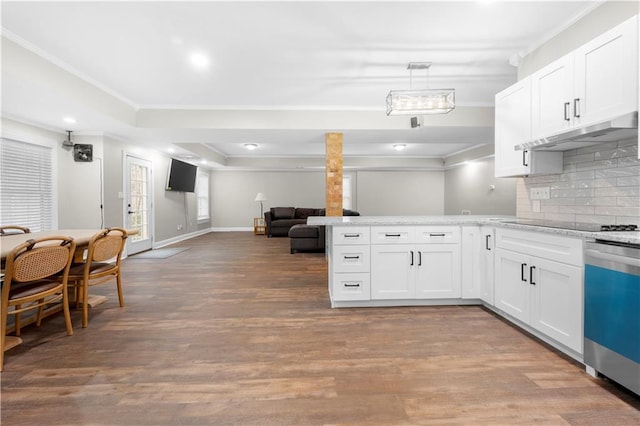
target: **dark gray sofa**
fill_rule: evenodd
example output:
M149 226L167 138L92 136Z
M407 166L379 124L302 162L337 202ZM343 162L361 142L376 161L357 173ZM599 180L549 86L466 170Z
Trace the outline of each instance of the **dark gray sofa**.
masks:
M267 237L289 236L291 239L291 253L302 251L324 251L325 247L325 226L308 225L306 224L308 216L325 216L326 208L306 208L284 207L274 207L264 213L265 219L266 231ZM346 209L343 209L343 216L359 216L358 212Z

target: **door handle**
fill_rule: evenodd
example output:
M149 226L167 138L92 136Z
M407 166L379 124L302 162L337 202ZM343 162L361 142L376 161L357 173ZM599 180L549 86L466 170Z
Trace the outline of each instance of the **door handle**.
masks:
M579 118L580 118L580 113L579 108L580 98L575 98L574 101L574 117Z
M570 116L569 112L570 106L570 102L566 102L565 104L564 102L564 120L566 121L570 121Z
M488 233L485 237L485 244L486 250L491 251L491 248L489 246L489 238L492 236L489 234Z
M533 271L536 267L535 266L531 266L529 269L529 276L530 284L532 285L536 285L536 284L533 279Z
M522 160L523 166L529 166L529 164L527 162L526 158L528 151L529 150L524 150L523 153Z
M522 263L521 266L521 281L526 282L527 282L527 280L525 276L525 270L527 266L527 264L526 263Z

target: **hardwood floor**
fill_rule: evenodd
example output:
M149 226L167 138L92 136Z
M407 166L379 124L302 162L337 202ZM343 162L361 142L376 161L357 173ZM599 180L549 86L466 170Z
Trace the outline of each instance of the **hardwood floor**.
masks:
M23 332L24 344L6 353L5 370L1 375L1 424L14 425L484 425L640 425L640 398L606 381L591 379L580 366L479 307L442 307L333 309L329 307L326 263L323 254L289 254L288 238L268 238L247 233L213 233L179 244L191 248L168 259L144 260L132 257L123 261L125 308L118 307L115 284L95 287L93 293L107 295L108 301L90 310L89 328L81 329L81 311L72 310L75 336L65 336L62 314L46 320L40 328L29 326Z

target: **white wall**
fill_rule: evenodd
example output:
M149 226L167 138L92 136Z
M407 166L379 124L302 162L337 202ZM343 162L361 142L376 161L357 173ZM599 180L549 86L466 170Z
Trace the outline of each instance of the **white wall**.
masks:
M59 229L72 228L98 229L103 226L102 211L103 204L102 199L102 178L103 140L102 136L78 136L72 135L72 141L76 143L93 145L93 162L78 162L74 161L73 148L62 148L62 141L66 139L66 135L61 137L57 145L58 153L58 199Z
M356 173L357 189L357 210L361 215L374 216L401 215L439 215L444 214L444 171L360 171Z
M462 210L469 210L473 215L477 214L516 215L516 178L494 178L494 158L489 159L472 161L450 169L445 172L445 214L450 215L462 214ZM496 189L490 189L491 184Z
M211 171L211 198L212 226L216 228L239 227L253 227L253 217L260 217L260 203L253 200L259 191L264 193L268 200L263 203L265 212L271 207L283 206L321 208L325 206L325 178L324 171L305 172L217 171Z

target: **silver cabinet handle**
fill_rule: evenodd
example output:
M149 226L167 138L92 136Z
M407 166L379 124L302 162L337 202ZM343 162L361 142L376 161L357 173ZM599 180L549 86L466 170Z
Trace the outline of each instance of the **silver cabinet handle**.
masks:
M360 284L358 283L350 284L352 283L344 283L344 287L351 288L356 288L360 287Z
M361 257L359 256L343 256L344 259L350 259L348 260L354 259L358 259Z
M574 117L579 118L580 118L580 113L579 108L580 98L575 98L573 108L574 106Z
M344 238L359 238L360 236L360 234L346 234L345 233Z
M564 102L564 120L566 121L570 121L570 115L569 111L570 107L570 102L566 102L565 104Z
M399 237L402 235L398 233L398 234L385 233L385 237Z

